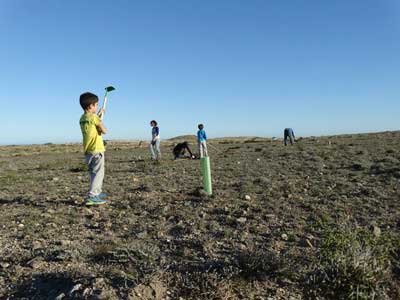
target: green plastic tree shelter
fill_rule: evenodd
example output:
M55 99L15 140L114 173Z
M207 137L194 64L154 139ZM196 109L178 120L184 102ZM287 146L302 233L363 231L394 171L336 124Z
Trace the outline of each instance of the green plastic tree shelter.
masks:
M210 160L208 156L201 158L201 168L203 179L204 189L207 193L208 195L212 195L212 186L211 175Z

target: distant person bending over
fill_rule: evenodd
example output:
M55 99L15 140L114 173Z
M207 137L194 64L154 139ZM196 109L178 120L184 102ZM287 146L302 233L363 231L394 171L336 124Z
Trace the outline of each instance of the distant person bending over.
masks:
M150 123L150 124L152 128L152 137L150 145L151 159L154 160L159 160L161 159L160 142L159 127L157 126L157 122L154 120L153 119Z
M190 158L195 158L195 157L191 151L189 147L189 146L188 142L184 141L185 142L179 143L173 148L174 159L181 158L179 157L184 157L186 150L190 154Z
M104 113L104 109L102 109L96 114L98 107L98 97L91 93L87 92L80 95L80 104L84 111L84 113L81 117L79 122L82 133L84 152L90 176L90 187L86 201L86 205L99 205L107 202L103 199L106 195L102 192L102 188L105 170L105 162L104 155L105 149L102 137L102 134L106 134L107 131L99 117Z
M294 132L292 128L285 128L284 131L284 145L287 146L287 139L288 137L292 146L295 140L295 137Z
M200 158L205 157L203 156L208 156L206 143L207 139L206 133L204 129L204 125L203 124L199 124L198 127L197 137L199 149Z

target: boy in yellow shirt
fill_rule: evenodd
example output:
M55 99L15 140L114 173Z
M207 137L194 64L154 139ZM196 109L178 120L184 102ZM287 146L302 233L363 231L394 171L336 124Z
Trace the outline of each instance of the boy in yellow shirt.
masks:
M98 97L91 93L87 92L80 95L80 104L84 112L79 121L81 130L82 131L84 152L89 171L90 179L90 187L86 201L86 205L98 205L107 203L104 199L105 195L102 191L102 188L104 176L105 163L104 156L105 149L102 137L102 134L106 134L107 131L100 118L104 111L102 108L96 115L98 108Z

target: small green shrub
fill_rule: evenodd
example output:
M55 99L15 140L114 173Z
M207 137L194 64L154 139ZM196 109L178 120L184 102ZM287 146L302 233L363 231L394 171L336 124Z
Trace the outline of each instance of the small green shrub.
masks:
M1 175L0 176L0 184L3 188L4 187L14 184L20 177L18 174L18 172L16 171L10 170L12 171L3 171Z
M393 275L391 271L392 261L395 259L393 254L398 250L398 238L389 235L375 236L368 230L355 228L347 223L338 228L326 227L322 233L323 239L313 263L312 271L307 275L306 284L306 295L310 298L315 298L322 297L325 299L389 299L389 293Z
M244 278L249 279L261 279L264 277L273 276L277 276L282 272L284 265L282 259L274 253L270 251L262 250L257 250L253 252L243 252L238 254L235 258L235 262L239 270L240 270L239 275Z

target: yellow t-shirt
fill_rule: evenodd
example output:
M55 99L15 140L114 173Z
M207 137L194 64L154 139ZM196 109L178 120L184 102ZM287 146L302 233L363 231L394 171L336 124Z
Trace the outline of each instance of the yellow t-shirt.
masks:
M80 125L83 137L83 145L85 154L92 154L106 151L103 142L102 136L98 133L97 126L101 121L97 114L90 113L86 113L81 116L80 121Z

